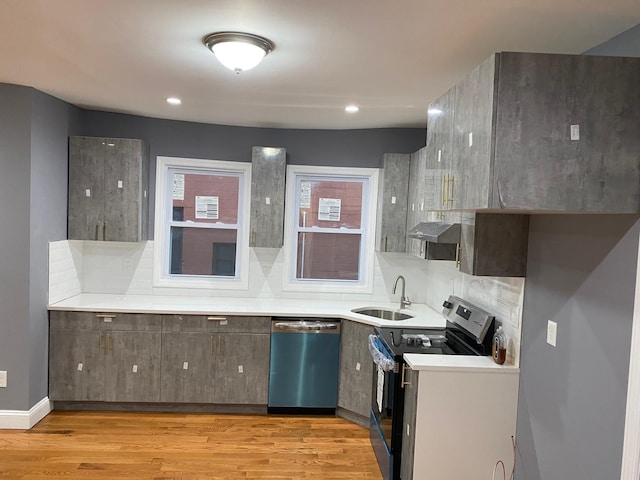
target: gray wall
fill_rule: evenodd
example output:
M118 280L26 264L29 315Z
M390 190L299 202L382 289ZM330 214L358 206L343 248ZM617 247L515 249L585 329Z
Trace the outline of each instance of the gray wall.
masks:
M528 265L525 285L521 348L521 369L517 432L518 451L516 480L550 480L616 479L620 476L627 389L627 382L640 222L637 216L531 216ZM640 24L585 53L599 55L640 56ZM558 322L558 343L556 349L546 344L546 329L548 319Z
M8 371L8 387L0 390L0 410L28 410L47 395L47 351L48 341L47 296L48 280L47 263L47 242L66 238L67 138L70 133L75 133L80 123L80 110L28 87L0 84L0 206L0 308L0 370Z
M527 275L525 284L522 333L520 390L517 430L518 460L517 480L552 480L617 479L620 474L625 415L628 372L640 224L640 215L590 215L548 216L531 216ZM557 348L546 344L547 319L558 323Z
M30 356L29 395L29 405L32 406L47 395L48 385L48 317L47 313L48 293L48 242L67 239L67 219L68 135L77 131L80 123L80 110L64 102L32 89L31 142L30 213L29 320L29 352Z
M82 135L142 139L149 143L151 160L150 185L150 216L149 225L150 237L153 237L155 194L155 168L157 156L171 156L220 160L250 162L252 146L264 146L283 147L287 150L287 164L380 168L383 153L411 153L424 146L426 138L426 128L400 129L320 130L257 128L216 125L159 119L122 114L83 110Z
M29 245L30 211L30 108L31 88L0 84L0 169L0 274L0 370L8 371L8 388L0 388L0 410L13 409L24 409L28 404L29 350Z

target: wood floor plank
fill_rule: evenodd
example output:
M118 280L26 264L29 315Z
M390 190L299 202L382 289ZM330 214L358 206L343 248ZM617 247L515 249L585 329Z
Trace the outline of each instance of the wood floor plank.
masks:
M166 413L148 412L90 412L54 411L30 431L0 430L0 480L50 480L59 478L67 480L135 479L140 480L295 480L302 479L325 480L333 479L382 480L370 443L368 430L336 417Z

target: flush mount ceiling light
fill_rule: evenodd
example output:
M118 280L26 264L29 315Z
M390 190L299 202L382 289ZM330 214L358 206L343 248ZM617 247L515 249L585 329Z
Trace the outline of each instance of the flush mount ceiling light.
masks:
M223 65L239 74L240 72L252 69L259 64L264 57L275 48L273 42L263 37L251 34L239 32L218 32L207 35L202 41L216 56Z
M349 105L345 107L345 111L348 113L356 113L359 111L359 107L356 105Z

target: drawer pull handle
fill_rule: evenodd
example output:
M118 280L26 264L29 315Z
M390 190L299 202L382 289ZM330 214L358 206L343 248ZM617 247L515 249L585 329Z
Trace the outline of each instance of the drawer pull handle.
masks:
M210 337L210 353L213 354L214 352L214 337L212 334Z
M107 334L107 352L109 353L111 350L111 335L109 334Z
M99 337L99 351L102 352L103 352L104 348L103 339L103 334L100 334Z
M401 388L405 389L404 388L408 385L411 385L411 382L409 382L405 381L405 379L406 365L404 364L402 365L402 369Z
M115 314L96 314L96 317L101 318L116 318L117 315Z
M211 316L206 318L208 319L206 320L211 321L223 321L227 319L226 317L222 316Z

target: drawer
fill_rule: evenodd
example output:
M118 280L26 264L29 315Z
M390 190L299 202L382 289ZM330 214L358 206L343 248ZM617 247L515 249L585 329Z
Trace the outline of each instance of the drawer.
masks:
M162 315L129 313L91 312L78 312L50 311L50 325L51 329L60 330L108 330L113 331L117 330L122 331L161 331L162 325Z
M210 314L212 315L165 315L163 319L163 332L225 332L248 333L270 333L270 317L238 316L220 315Z

